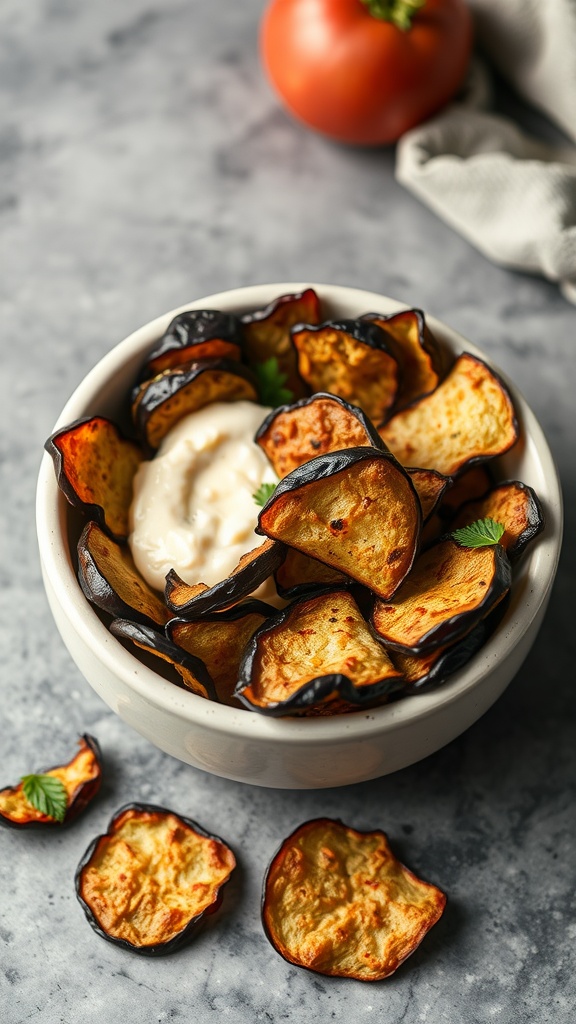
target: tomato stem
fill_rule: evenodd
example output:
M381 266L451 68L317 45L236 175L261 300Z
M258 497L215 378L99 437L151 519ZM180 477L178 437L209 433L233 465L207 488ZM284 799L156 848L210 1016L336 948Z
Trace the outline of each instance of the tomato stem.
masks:
M426 0L362 0L369 12L372 16L381 20L389 21L402 31L407 31L411 28L413 16L425 5Z

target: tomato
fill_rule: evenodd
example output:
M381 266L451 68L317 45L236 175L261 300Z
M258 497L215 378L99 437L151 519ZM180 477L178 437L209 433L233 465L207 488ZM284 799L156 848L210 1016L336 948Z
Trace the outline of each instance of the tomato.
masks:
M368 7L377 0L271 0L262 20L260 42L262 59L269 78L288 110L302 122L334 139L348 143L377 144L393 142L402 134L434 113L452 97L461 83L467 67L471 45L471 16L463 0L428 0L413 17L411 26L404 31L391 22L372 15ZM395 6L409 8L409 4L396 0Z

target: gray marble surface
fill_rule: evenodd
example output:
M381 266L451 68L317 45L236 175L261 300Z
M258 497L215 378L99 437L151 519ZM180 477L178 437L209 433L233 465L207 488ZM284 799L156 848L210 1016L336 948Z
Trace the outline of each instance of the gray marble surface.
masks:
M202 1024L218 1013L231 1022L302 1020L513 1023L574 1020L576 918L574 912L575 753L574 726L575 339L576 311L546 282L498 269L393 182L393 153L339 148L298 128L281 113L260 74L255 43L261 1L214 5L198 0L100 0L5 0L0 7L0 300L2 331L1 715L0 726L2 785L67 756L78 732L89 730L101 740L107 764L103 795L72 830L47 836L3 831L0 837L0 1015L5 1024L194 1020ZM65 400L88 369L124 335L161 312L212 291L258 281L305 279L363 286L415 304L446 320L483 347L520 386L545 427L562 475L567 505L567 541L549 613L530 657L502 699L466 734L426 761L387 778L345 789L294 793L250 788L203 774L160 753L116 718L81 679L54 627L43 592L35 543L34 488L43 443ZM307 817L333 814L360 828L383 827L405 862L449 892L447 913L413 957L390 980L374 985L324 978L288 966L268 945L258 920L262 872L281 838ZM102 942L87 925L73 892L74 867L89 841L123 802L137 798L168 804L227 837L239 854L241 868L222 909L192 946L173 957L151 963Z

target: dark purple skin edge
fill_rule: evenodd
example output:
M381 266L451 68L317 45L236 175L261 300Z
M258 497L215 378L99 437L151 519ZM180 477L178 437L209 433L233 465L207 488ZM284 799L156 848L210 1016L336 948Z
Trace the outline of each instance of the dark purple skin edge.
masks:
M76 895L93 930L103 939L137 954L152 957L167 955L177 951L189 942L194 936L207 916L218 909L222 900L221 893L232 874L225 880L217 891L214 903L200 914L190 920L184 929L167 942L151 946L137 946L127 941L108 934L100 924L91 909L81 896L82 872L90 861L100 841L113 833L116 820L129 809L144 813L172 814L194 831L203 837L214 840L231 849L221 838L206 831L194 820L175 813L169 809L157 805L136 803L125 804L116 812L110 822L106 833L96 836L86 850L77 867L74 878Z
M102 779L102 758L101 749L97 739L89 734L84 734L79 738L85 741L94 754L99 770L96 778L87 780L79 786L67 808L63 822L55 820L42 821L32 820L28 822L15 822L4 816L0 811L0 825L16 830L29 829L45 830L46 829L67 827L88 805L97 794L100 788ZM45 768L34 774L44 774L56 768L65 767L60 764ZM66 763L67 765L78 756L79 751ZM0 790L13 789L13 785Z
M281 563L284 556L284 545L277 541L268 551L256 556L238 572L219 582L181 606L177 606L171 603L168 594L168 581L173 577L174 569L168 573L165 594L166 605L181 619L194 619L211 612L215 612L251 593L272 574Z
M454 518L469 505L475 504L492 493L506 486L513 485L526 494L527 502L527 514L528 524L526 528L519 536L515 544L507 549L507 555L511 561L515 561L527 545L545 528L545 518L541 502L532 487L518 480L505 480L493 486L482 496L463 503L455 514Z
M254 437L255 443L259 443L260 438L267 432L277 416L312 404L319 399L334 401L355 417L361 424L371 445L379 450L384 451L388 450L372 423L360 408L349 403L339 397L326 392L318 392L310 397L303 398L294 403L280 406L270 412L260 426Z
M189 348L193 349L194 345L216 339L220 339L238 347L240 356L243 351L243 340L240 320L236 315L218 310L189 310L177 315L170 323L166 331L151 350L142 369L139 379L143 381L150 363L168 352ZM181 325L184 329L179 334L178 329ZM206 318L206 314L212 314L211 318Z
M203 622L232 622L251 614L260 614L269 618L278 612L277 608L255 598L247 598L230 608L220 611L207 612L192 618L187 618L176 616L168 621L165 628L166 636L171 640L173 628L176 624L189 624L196 621Z
M320 309L320 301L316 292L311 288L306 288L302 292L296 293L290 293L280 296L273 300L265 307L255 311L241 315L241 323L248 325L252 323L264 321L274 314L281 306L299 302L306 296L313 295L319 311Z
M429 653L438 647L455 641L470 631L488 612L502 594L509 590L511 583L511 569L510 562L503 548L498 544L494 545L496 562L495 572L491 585L487 590L483 600L476 608L468 612L454 615L435 626L422 637L417 645L410 647L391 640L379 633L372 618L372 624L377 639L390 651L410 656L419 656ZM453 539L449 535L441 538L428 550L449 539Z
M317 703L334 692L348 702L360 708L371 705L374 701L400 690L404 681L400 678L386 679L358 689L354 685L351 679L342 673L337 673L320 676L306 683L286 700L263 707L252 703L244 695L244 690L250 686L254 660L257 654L259 637L284 624L301 604L328 594L337 594L343 592L341 588L324 588L324 589L293 603L262 624L249 641L239 668L239 680L233 694L251 711L270 716L281 716L297 710L304 710ZM380 640L369 623L365 623L375 640Z
M136 644L141 643L152 655L157 651L167 655L182 667L191 671L206 690L208 699L212 700L217 702L216 690L212 679L203 661L179 647L165 634L150 626L128 620L124 618L117 618L110 625L109 630L117 639L128 640ZM188 688L180 682L181 686L189 692Z
M372 348L386 352L393 360L394 357L387 344L385 331L376 324L370 321L357 318L345 318L334 320L328 320L316 325L307 325L297 324L292 327L290 332L292 336L303 330L310 333L317 334L326 329L338 331L348 334L351 338Z

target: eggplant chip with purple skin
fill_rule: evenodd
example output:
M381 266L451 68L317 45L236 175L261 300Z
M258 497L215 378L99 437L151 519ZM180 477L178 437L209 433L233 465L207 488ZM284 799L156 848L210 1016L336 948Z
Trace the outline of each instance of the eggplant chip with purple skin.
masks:
M235 315L216 310L190 310L179 314L172 320L166 332L152 350L143 369L141 379L157 375L168 369L172 369L183 364L205 360L225 359L240 360L242 356L243 339L240 321Z
M350 593L334 590L297 601L262 625L248 645L241 665L236 695L249 710L276 716L292 714L338 699L356 706L369 706L382 702L401 685L401 673L393 665L383 646L377 641Z
M110 632L119 639L127 641L146 653L159 658L173 667L179 676L182 686L197 695L206 699L217 700L216 692L213 681L203 661L178 647L162 633L149 626L118 618L110 624Z
M125 438L116 425L104 417L98 416L80 420L53 433L44 446L53 459L58 485L70 503L90 518L96 520L115 540L125 540L129 532L129 511L132 498L133 479L143 458L143 453L137 444Z
M112 819L106 833L95 838L82 858L75 876L76 893L89 923L99 936L130 951L147 956L165 955L176 951L192 939L207 916L217 910L222 900L221 890L229 879L236 865L234 854L226 843L205 831L198 823L159 806L144 804L130 804L120 809Z
M471 501L482 497L494 486L494 482L486 464L472 466L450 481L449 485L444 493L438 512L441 518L446 521L451 520L455 514L465 502Z
M210 587L203 583L188 585L180 578L175 570L171 570L166 577L165 599L168 607L181 618L197 618L206 613L220 611L232 607L245 597L255 591L279 566L284 556L284 546L277 541L267 540L258 547L243 555L229 577Z
M373 425L360 408L353 406L336 396L325 393L318 393L294 404L282 406L272 411L263 422L255 436L255 440L267 455L277 476L281 478L311 459L328 452L354 447L371 445L383 451L385 447Z
M355 585L355 581L339 571L293 548L286 548L283 560L274 573L274 577L278 594L284 599L290 599L310 594L317 590L332 587L340 588Z
M427 522L438 508L445 492L451 481L450 479L434 470L430 470L415 468L408 468L407 472L414 486L421 505L423 524Z
M424 313L417 309L410 309L387 315L373 313L366 314L361 318L374 323L385 331L388 347L396 359L400 368L400 378L395 404L396 409L401 408L421 397L432 392L440 382L444 361L441 350L426 323Z
M0 790L0 824L15 829L58 827L69 824L86 808L99 791L102 779L102 758L99 744L95 737L85 733L78 741L79 749L70 761L64 764L49 768L38 774L58 779L64 786L66 793L66 811L61 822L33 806L24 796L24 783L20 782L15 787L6 787Z
M504 481L496 486L481 499L468 502L462 506L449 527L452 531L471 524L479 519L490 518L505 526L505 531L499 542L511 559L517 558L527 544L533 540L544 527L544 518L540 501L532 488L520 481Z
M263 309L245 314L242 319L248 364L252 365L263 363L272 358L277 359L279 371L286 377L286 386L297 398L307 393L297 370L297 355L290 336L290 330L294 325L302 323L316 325L321 319L320 301L315 291L309 288L302 292L280 296Z

